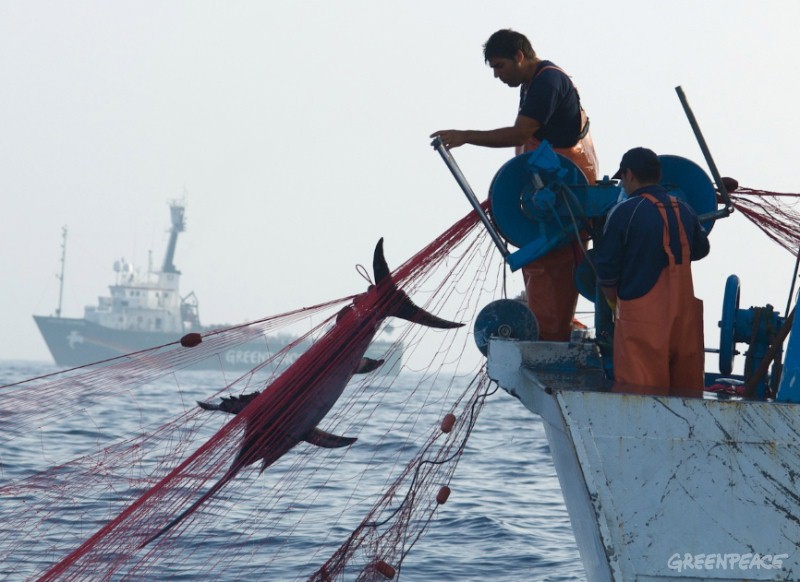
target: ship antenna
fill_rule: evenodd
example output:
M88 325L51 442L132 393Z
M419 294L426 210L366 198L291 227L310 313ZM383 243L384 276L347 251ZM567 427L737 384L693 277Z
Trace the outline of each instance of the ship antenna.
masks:
M65 266L66 244L68 229L66 225L62 227L62 241L61 248L62 250L60 262L61 263L60 274L56 276L59 280L59 293L58 306L56 310L56 317L61 318L63 294Z
M179 201L171 201L170 206L172 226L170 232L170 237L168 246L163 263L162 272L180 274L173 262L176 246L178 234L184 231L185 227L184 218L184 213L185 207L183 203Z

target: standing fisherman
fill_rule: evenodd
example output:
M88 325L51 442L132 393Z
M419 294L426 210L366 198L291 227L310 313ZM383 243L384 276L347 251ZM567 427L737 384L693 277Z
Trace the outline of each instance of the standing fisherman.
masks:
M614 208L607 220L603 237L598 246L594 262L599 283L609 304L616 313L613 360L616 391L646 394L701 397L704 383L703 305L694 295L691 262L705 257L710 249L708 238L695 213L688 205L672 196L659 183L661 179L661 162L653 151L639 147L625 152L615 179L620 178L629 198Z
M545 139L552 145L556 152L572 160L583 172L589 184L595 183L598 163L589 131L589 121L581 106L577 90L565 72L549 61L538 58L529 41L524 35L509 29L503 29L493 33L484 46L484 58L494 72L494 76L511 87L520 87L520 105L514 125L490 130L441 130L433 133L430 137L439 137L445 147L449 149L467 144L489 147L514 147L517 154L533 150ZM522 268L528 304L538 320L541 339L551 341L569 341L578 294L574 279L574 270L583 253L578 241L570 245L556 249Z

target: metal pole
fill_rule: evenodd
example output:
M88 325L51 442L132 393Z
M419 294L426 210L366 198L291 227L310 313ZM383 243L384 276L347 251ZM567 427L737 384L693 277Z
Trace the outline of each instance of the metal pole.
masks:
M460 169L451 154L444 146L440 137L435 137L431 144L438 152L451 172L464 193L486 228L490 236L504 258L510 254L502 238L484 211L480 202L469 185Z
M689 105L681 86L677 86L675 89L678 95L686 115L695 135L699 145L708 165L718 190L722 197L726 207L727 215L733 213L733 205L726 187L722 180L694 115Z
M796 261L793 276L786 308L785 313L788 313L791 303L792 299L794 295L795 284L797 280L798 273L798 269L800 266L800 250L799 248L796 257Z

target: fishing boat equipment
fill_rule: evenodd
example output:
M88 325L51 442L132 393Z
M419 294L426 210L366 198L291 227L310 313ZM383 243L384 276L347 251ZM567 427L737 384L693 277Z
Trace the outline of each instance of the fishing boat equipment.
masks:
M602 238L602 226L606 216L621 199L623 192L620 183L607 177L593 185L589 185L579 168L568 158L556 153L546 141L535 150L517 156L503 165L493 178L489 192L492 221L482 219L484 226L519 249L503 255L512 272L550 252L580 239L583 232L588 232L595 243ZM716 192L707 175L691 160L672 155L661 155L660 159L662 167L662 184L673 196L688 203L701 218L703 226L710 232L717 217L729 214L717 211ZM523 340L536 339L538 326L534 317L524 305L507 300L500 300L487 306L476 319L474 330L477 347L485 354L491 336L500 336ZM577 270L576 285L582 296L595 304L595 332L605 371L612 377L613 322L610 309L604 301L596 301L602 294L597 285L590 251L586 253ZM437 137L432 145L449 165L457 165ZM462 184L464 192L471 190Z
M505 163L493 178L489 192L489 214L480 214L480 219L511 269L516 270L552 251L572 243L586 233L597 243L601 238L605 218L622 197L621 183L605 177L594 184L588 184L582 172L571 160L555 152L546 141L536 150L519 155ZM798 195L740 189L736 180L721 177L681 87L675 88L714 179L713 183L699 166L687 158L671 155L660 155L662 170L661 184L674 196L688 203L696 212L706 230L710 233L716 219L727 217L737 208L774 240L789 250L797 249L800 244L800 215L776 201L779 197L794 197ZM771 305L739 310L739 278L732 274L726 286L720 328L720 375L731 376L737 343L748 343L743 381L747 386L748 395L764 398L776 396L781 372L782 343L788 331L779 336L789 317L778 314ZM490 337L503 337L526 341L535 340L536 319L524 305L499 299L486 306L476 320L474 327L476 346L486 355ZM596 301L602 294L596 283L590 248L576 270L576 285L582 296L595 304L595 338L608 376L613 377L612 352L614 326L610 310L604 301ZM450 169L462 190L474 206L476 198L463 173L440 139L431 143ZM507 242L519 249L508 251ZM765 373L771 362L772 374Z

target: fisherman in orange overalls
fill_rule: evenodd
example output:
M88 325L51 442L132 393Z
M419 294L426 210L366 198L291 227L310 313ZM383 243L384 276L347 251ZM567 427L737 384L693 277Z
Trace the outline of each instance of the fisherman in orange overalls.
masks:
M440 137L444 146L449 149L466 144L490 147L514 147L517 154L533 150L545 139L551 144L556 152L569 158L581 169L590 185L595 183L598 163L589 131L589 121L581 106L577 90L566 73L549 61L539 59L526 36L512 30L507 29L494 32L484 46L484 57L498 79L512 87L520 87L520 106L514 125L486 131L468 130L439 130L430 137ZM558 341L569 341L578 294L574 279L574 270L582 255L581 243L576 243L557 249L522 268L528 303L539 324L539 332L541 340Z
M614 177L619 178L629 198L614 208L608 217L595 259L598 281L616 317L614 336L614 391L630 393L701 397L704 384L704 352L702 302L694 296L691 262L705 257L709 251L708 238L692 208L672 196L660 184L662 166L654 151L639 147L626 152Z

